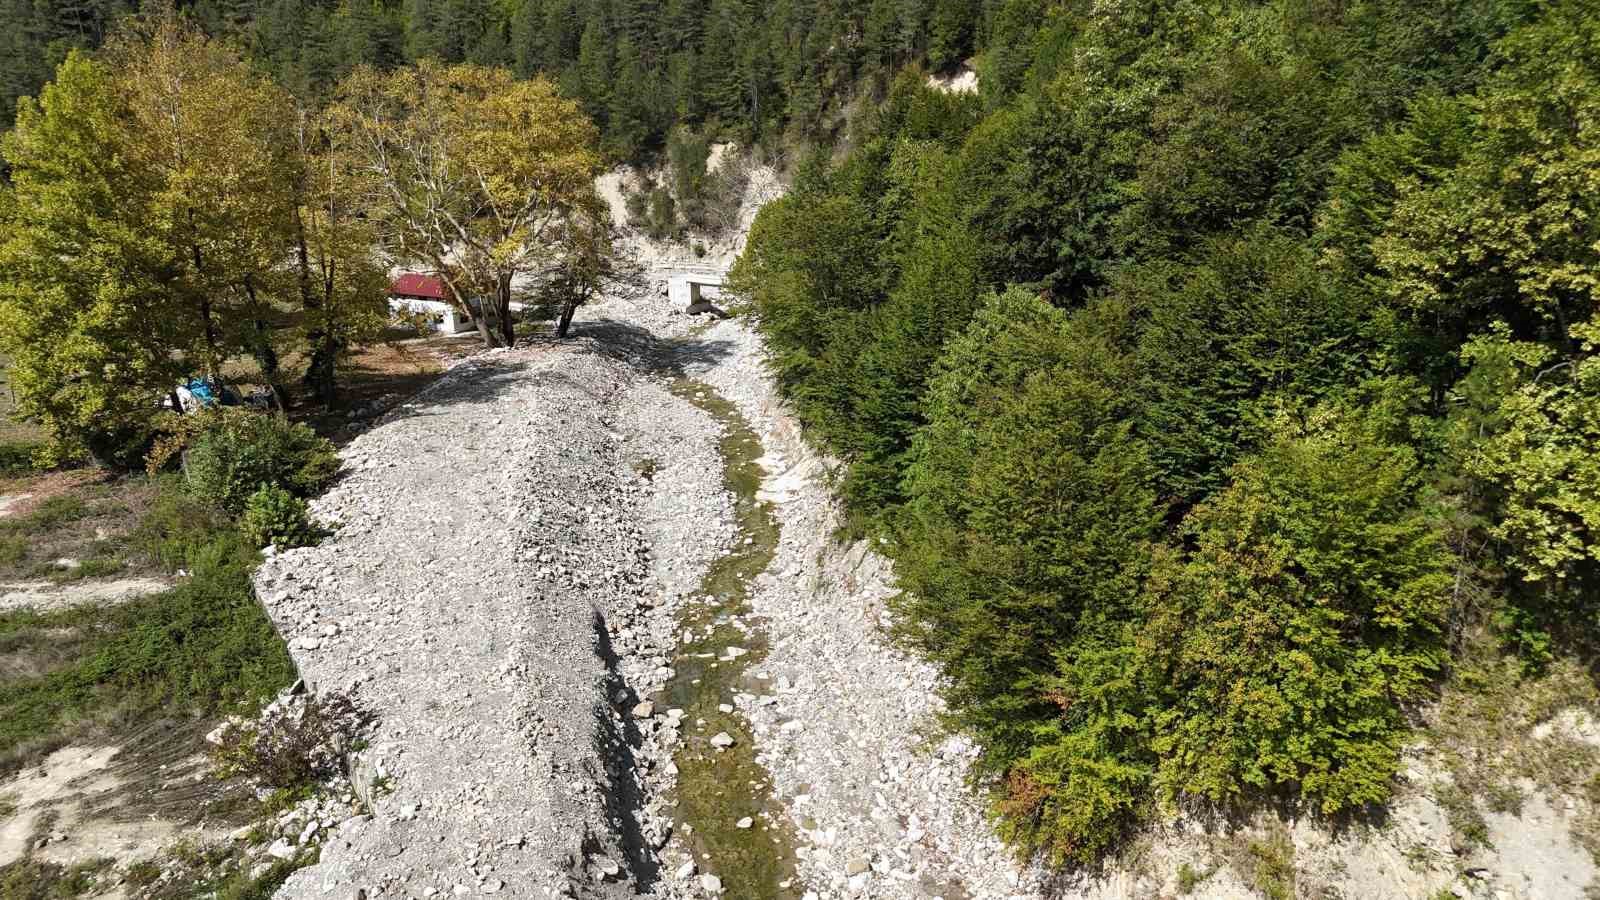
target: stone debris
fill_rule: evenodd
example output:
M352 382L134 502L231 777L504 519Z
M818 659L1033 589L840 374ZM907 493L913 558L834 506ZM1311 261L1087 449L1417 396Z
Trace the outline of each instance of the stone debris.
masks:
M774 505L782 530L777 555L750 591L752 611L766 637L765 658L750 672L764 688L728 698L753 727L758 759L772 775L774 816L785 818L798 835L798 891L807 900L892 900L941 896L989 900L1032 900L1044 894L1044 871L1019 868L993 831L965 777L977 749L960 738L945 738L930 750L912 735L933 731L941 705L935 668L896 649L884 631L891 620L884 601L895 592L890 564L864 541L842 546L836 540L843 513L830 491L832 461L817 455L775 394L759 339L738 319L705 327L657 307L613 302L586 314L629 321L657 335L687 335L694 345L718 349L686 361L687 372L733 403L763 439L765 477L760 497ZM750 651L730 646L717 661L730 661ZM656 485L681 483L657 472ZM669 709L667 723L682 722Z
M266 558L257 574L257 593L289 643L301 675L315 690L347 689L379 716L354 766L356 789L370 799L372 816L320 824L321 862L292 876L277 897L298 900L363 892L373 900L477 894L537 898L701 897L725 892L687 841L694 823L675 822L669 796L678 771L673 753L728 749L736 739L662 702L680 644L697 636L680 625L709 566L737 543L718 445L722 426L672 390L655 340L692 324L639 304L614 301L582 312L572 340L472 358L377 421L343 450L346 475L312 510L337 533L323 544ZM984 821L963 780L972 748L948 740L930 756L911 738L938 712L932 669L893 650L880 632L890 585L886 564L862 545L843 549L832 541L839 515L827 487L826 462L811 456L773 396L756 340L738 321L724 321L687 343L673 361L735 403L766 443L764 498L776 504L783 534L773 565L752 583L752 614L732 623L750 638L715 658L725 664L763 647L753 682L721 705L752 722L758 758L772 774L765 818L798 836L796 894L813 900L947 896L1003 900L1034 895Z
M378 717L353 767L357 789L371 801L371 820L338 824L323 840L320 863L294 874L276 897L297 900L365 890L372 899L493 893L507 897L619 898L653 894L638 878L655 868L648 848L626 846L624 834L663 835L669 826L643 807L654 800L653 788L632 764L626 710L640 701L617 666L634 652L613 630L613 616L638 609L649 572L649 548L637 521L649 486L622 465L617 439L618 407L638 375L630 366L577 344L482 355L458 366L417 397L395 408L344 449L341 482L311 505L314 516L337 531L320 546L289 551L265 560L255 576L258 596L287 640L300 674L314 690L347 690Z

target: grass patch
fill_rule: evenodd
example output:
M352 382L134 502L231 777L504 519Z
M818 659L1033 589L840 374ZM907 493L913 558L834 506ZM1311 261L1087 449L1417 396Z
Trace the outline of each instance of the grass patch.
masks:
M1234 867L1244 881L1269 900L1294 900L1296 880L1294 847L1285 828L1277 827L1263 836L1246 840L1240 848L1237 844L1231 854Z
M161 875L163 871L162 867L152 860L140 860L129 865L123 873L128 883L136 887L145 887L154 883Z
M1185 862L1180 865L1177 875L1177 890L1180 895L1186 895L1190 894L1211 875L1211 871L1202 872L1192 867L1189 863Z
M242 868L216 887L217 900L270 900L276 892L296 870L314 861L315 854L306 859L277 860L258 877L252 878L247 870Z
M0 896L10 900L67 900L85 895L94 890L108 877L113 861L109 859L95 859L67 867L29 857L12 863L0 868Z
M97 719L130 719L183 710L210 716L241 708L272 695L293 680L293 669L285 647L251 592L250 571L260 557L233 528L198 533L195 529L216 523L214 519L193 516L181 502L156 503L158 509L185 509L184 514L154 523L145 535L154 554L183 565L191 576L165 592L114 606L39 614L22 611L0 615L0 642L26 643L74 628L80 636L74 658L40 675L0 681L0 772L11 771L85 733Z
M30 482L24 489L43 493L53 491L28 512L0 519L0 577L68 582L119 574L145 563L145 557L128 554L128 533L136 526L148 497L160 488L158 482L141 477L97 481L92 473L55 473ZM75 565L58 565L62 559L75 561Z
M1518 660L1484 649L1467 656L1446 685L1426 731L1450 779L1434 792L1454 831L1467 843L1488 847L1488 829L1480 810L1516 814L1521 811L1525 790L1517 782L1527 778L1544 794L1575 799L1577 806L1571 813L1573 837L1600 862L1600 749L1578 738L1558 722L1563 715L1592 716L1600 709L1600 692L1584 667L1574 659L1557 659L1541 675L1527 675Z
M20 535L9 534L0 536L0 566L12 567L20 564L28 557L29 543L27 539Z
M84 518L90 514L90 507L80 498L72 494L57 494L42 501L30 512L24 516L5 521L5 527L14 533L33 534L47 533Z
M276 860L257 877L251 877L252 862L243 856L239 847L225 844L198 845L181 843L168 850L169 858L167 867L154 862L136 864L127 871L128 880L146 890L141 896L149 900L190 900L199 896L219 900L269 900L294 872L317 861L320 853L315 847L287 860ZM167 868L176 868L176 876L160 883L160 877Z
M128 539L131 550L142 555L160 568L173 570L185 567L188 560L213 541L216 533L230 529L230 521L218 510L183 491L181 477L168 474L157 479L157 490Z
M47 574L50 579L59 583L75 581L89 578L108 577L120 574L126 569L126 563L120 556L108 550L100 550L96 555L80 560L78 566L62 567L55 567Z
M1445 783L1436 787L1434 795L1443 812L1456 840L1463 845L1492 848L1487 823L1472 796L1455 783Z

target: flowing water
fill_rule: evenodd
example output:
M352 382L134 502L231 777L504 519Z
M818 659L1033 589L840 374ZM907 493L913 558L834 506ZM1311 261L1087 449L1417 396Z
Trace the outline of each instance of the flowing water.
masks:
M750 614L748 598L753 580L773 561L780 529L770 505L757 499L763 473L757 461L764 454L760 439L734 405L703 383L682 377L673 382L672 392L697 406L725 428L720 444L726 488L733 494L737 530L731 550L711 565L700 586L699 596L713 598L688 607L677 623L691 638L680 643L673 676L659 699L666 706L684 709L683 740L674 758L680 773L675 794L677 832L693 850L701 872L718 875L729 900L792 900L804 893L795 874L795 841L785 815L770 796L771 778L756 758L750 725L736 709L727 713L719 707L733 705L735 693L764 694L766 683L749 675L750 669L765 656L766 642L758 624L736 625ZM723 731L736 741L726 750L715 749L709 741ZM754 821L750 828L736 827L746 817Z

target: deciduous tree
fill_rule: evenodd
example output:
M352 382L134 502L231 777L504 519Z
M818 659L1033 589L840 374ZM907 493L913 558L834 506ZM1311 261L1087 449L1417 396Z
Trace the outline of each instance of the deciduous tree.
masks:
M336 149L359 160L361 178L370 186L369 204L380 225L380 239L394 260L420 260L442 279L453 303L472 314L487 346L509 345L514 339L511 304L517 281L553 263L564 249L558 235L595 211L594 179L600 168L597 131L573 101L563 99L548 80L515 81L508 72L468 65L448 66L428 62L388 74L360 69L343 84L329 120Z
M170 14L137 24L114 42L102 63L72 54L38 102L25 101L5 148L14 180L12 227L0 248L0 337L10 358L21 411L45 422L59 437L84 442L106 459L137 463L141 429L163 395L188 374L218 375L226 357L248 351L268 362L274 357L262 322L270 271L283 264L293 219L293 165L284 136L291 117L287 97L225 49Z

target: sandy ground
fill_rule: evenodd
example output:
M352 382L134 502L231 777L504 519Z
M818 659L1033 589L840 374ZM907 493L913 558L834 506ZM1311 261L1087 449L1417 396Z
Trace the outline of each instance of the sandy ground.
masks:
M119 603L166 590L172 586L172 582L164 578L142 576L105 579L86 579L81 581L58 583L45 580L0 583L0 611L29 608L42 612L54 611L82 605L102 603Z
M26 770L0 786L0 809L14 806L14 812L0 820L0 867L21 859L32 844L35 859L67 866L91 860L110 858L122 863L153 857L173 840L181 830L177 824L155 818L142 818L132 821L105 814L105 807L116 803L128 783L111 769L119 748L70 746L52 753L41 765Z

